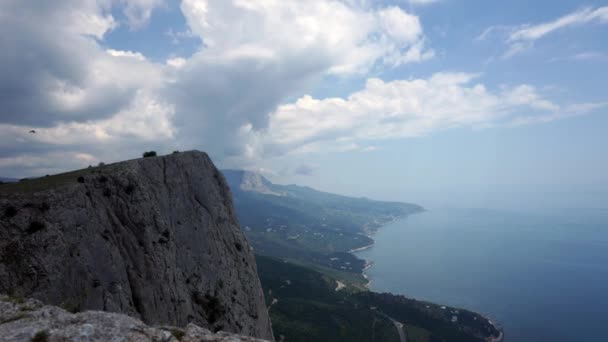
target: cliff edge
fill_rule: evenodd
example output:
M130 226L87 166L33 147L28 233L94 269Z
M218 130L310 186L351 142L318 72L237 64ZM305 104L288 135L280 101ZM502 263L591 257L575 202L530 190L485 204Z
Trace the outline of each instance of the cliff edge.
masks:
M155 341L176 342L264 342L264 340L223 332L215 333L190 323L186 328L180 328L168 326L152 327L146 325L138 319L122 314L94 311L89 311L73 314L54 306L45 306L38 300L10 298L6 296L0 295L0 334L2 341L19 342L44 341L52 342L57 341L86 341L90 342L123 341L151 342Z
M214 331L222 330L272 340L272 333L253 253L239 227L227 182L205 153L193 151L161 157L145 158L0 186L0 292L16 297L31 297L71 311L98 310L127 313L149 324L183 326L193 323Z

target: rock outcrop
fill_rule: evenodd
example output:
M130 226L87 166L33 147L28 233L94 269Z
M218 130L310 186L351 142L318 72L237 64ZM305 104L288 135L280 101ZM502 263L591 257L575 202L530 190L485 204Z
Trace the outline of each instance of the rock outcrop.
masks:
M193 323L214 331L222 330L272 340L270 323L252 251L239 227L226 181L205 153L195 151L128 161L19 183L0 186L0 292L19 297L31 297L71 311L98 310L124 313L141 319L148 324L182 326Z
M184 328L166 326L162 327L152 327L145 325L142 321L126 315L97 311L90 311L74 314L53 306L45 306L37 300L24 300L0 296L0 339L7 342L56 341L85 341L94 342L117 341L131 341L144 342L148 341L179 342L201 342L205 341L226 342L263 342L263 340L223 332L215 333L192 324Z

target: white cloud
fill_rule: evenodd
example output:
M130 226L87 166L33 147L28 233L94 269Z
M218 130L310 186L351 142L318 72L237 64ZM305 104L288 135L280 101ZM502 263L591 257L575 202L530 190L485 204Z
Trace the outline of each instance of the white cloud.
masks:
M503 88L497 91L490 91L482 84L474 82L476 75L461 73L438 73L427 79L402 80L387 82L377 79L370 79L363 90L353 93L347 99L338 98L316 99L306 95L293 103L280 106L272 115L264 144L265 153L279 154L294 150L308 152L320 149L349 149L366 150L365 143L381 140L422 136L446 129L461 127L480 128L498 125L512 125L554 120L574 115L580 115L596 109L607 104L592 104L564 107L543 98L535 88L529 85Z
M506 42L508 45L508 49L503 56L503 58L509 58L522 52L532 47L536 41L557 31L571 27L595 22L602 23L608 23L608 6L596 8L586 7L563 16L548 22L532 25L528 24L515 27L505 26L492 26L488 28L477 37L477 40L484 40L493 33L500 32L507 32Z
M175 68L179 68L183 67L186 63L188 61L184 58L178 57L174 58L171 58L166 61L166 63L167 65Z
M376 140L418 136L454 127L480 126L511 122L520 109L546 113L562 113L562 107L542 97L535 88L525 85L492 91L474 82L476 74L440 73L427 79L386 81L369 79L365 88L345 98L315 99L301 94L323 78L359 77L378 70L433 58L433 51L426 47L423 27L418 17L397 7L372 6L365 0L183 0L181 8L188 24L187 35L200 37L205 46L188 58L175 57L156 63L137 51L112 49L103 38L118 25L111 11L124 11L133 29L145 24L163 1L86 0L61 0L33 3L14 0L0 1L0 46L10 46L0 52L0 88L11 97L2 97L0 109L0 170L4 175L31 174L102 160L106 162L139 155L142 150L205 149L218 161L239 167L266 157L299 151L372 151ZM291 98L300 98L295 103L280 105Z
M521 28L510 34L508 38L508 42L527 41L532 41L537 40L555 31L571 26L597 21L603 23L608 22L608 6L595 9L591 8L585 8L566 15L552 21L535 25L528 25Z
M121 57L134 58L139 61L145 61L146 59L144 55L138 52L130 51L126 51L110 49L107 49L106 52L110 55L116 57Z
M123 11L128 21L129 26L133 29L138 29L147 24L154 10L164 5L164 0L118 0L123 6Z
M308 1L286 0L248 1L238 0L184 0L181 6L192 32L200 36L208 48L206 54L217 59L252 58L271 60L275 58L297 60L304 58L319 59L319 71L339 74L360 73L369 70L377 62L391 66L424 60L433 57L432 52L424 47L424 34L418 18L397 7L370 9L364 5L328 0L312 0Z
M441 0L407 0L407 2L413 5L426 5L436 3L440 1Z

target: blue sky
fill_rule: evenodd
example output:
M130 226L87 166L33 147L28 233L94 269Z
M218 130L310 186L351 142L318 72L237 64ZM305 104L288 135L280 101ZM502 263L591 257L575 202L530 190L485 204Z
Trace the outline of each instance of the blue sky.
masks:
M208 151L218 166L256 170L278 182L303 184L348 194L434 203L449 202L480 206L497 204L509 193L542 194L535 198L564 197L545 193L585 193L587 200L571 195L574 200L559 205L593 205L597 192L608 193L608 94L605 89L608 73L608 1L530 1L384 0L314 0L308 1L244 0L61 0L43 5L14 0L0 4L0 104L0 175L20 177L59 172L98 163L132 158L151 148L165 154L174 150L198 149Z

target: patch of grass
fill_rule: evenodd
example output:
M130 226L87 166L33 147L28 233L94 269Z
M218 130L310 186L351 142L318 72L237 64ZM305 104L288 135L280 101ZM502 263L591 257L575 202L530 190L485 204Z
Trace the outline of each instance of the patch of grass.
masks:
M415 342L426 342L430 341L430 335L429 331L419 327L409 325L405 325L404 327L405 333L406 331L408 341Z
M91 169L83 169L62 174L52 175L49 177L34 178L26 181L4 184L0 189L0 193L32 193L49 189L60 187L67 185L74 184L74 179L78 179L78 177L85 176L93 173L97 168L93 168Z
M32 337L31 342L46 342L49 340L49 336L48 332L44 331L39 331L39 332L35 334L33 338Z

